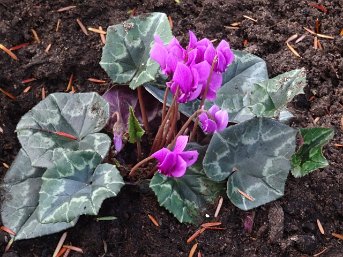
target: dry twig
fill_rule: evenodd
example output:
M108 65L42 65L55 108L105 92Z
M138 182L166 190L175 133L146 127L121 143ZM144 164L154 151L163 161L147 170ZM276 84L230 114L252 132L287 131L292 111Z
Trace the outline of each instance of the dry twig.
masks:
M158 222L155 218L156 217L151 216L153 215L148 214L149 219L150 219L155 226L159 227L160 226Z
M62 12L70 10L75 8L78 6L66 6L68 7L64 7L57 10L57 12Z
M9 55L12 59L17 60L18 60L17 56L9 49L7 48L2 44L0 44L0 49L2 50Z
M77 18L76 21L84 34L88 36L89 35L87 30L85 26L83 24L80 19Z

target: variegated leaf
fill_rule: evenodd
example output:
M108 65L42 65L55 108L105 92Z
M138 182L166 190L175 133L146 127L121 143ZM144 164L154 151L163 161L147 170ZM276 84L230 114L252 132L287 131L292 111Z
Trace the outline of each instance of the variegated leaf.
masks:
M234 51L235 57L234 61L223 75L223 86L218 91L215 103L217 105L228 112L231 121L240 123L255 116L247 107L248 106L247 97L251 91L254 83L266 80L269 78L265 61L254 55L241 51ZM209 108L211 104L207 103L205 107Z
M188 144L187 150L198 150L199 154L197 163L187 169L186 174L182 177L178 178L168 177L162 174L158 173L155 174L150 183L150 187L154 192L157 197L159 204L164 207L176 217L181 223L198 223L201 219L201 214L207 205L213 202L220 192L222 192L225 188L225 184L212 181L206 177L202 167L202 161L206 148L200 146L195 144Z
M53 152L56 148L60 148L73 150L84 149L91 149L96 150L103 158L107 153L111 143L110 139L107 135L101 134L92 134L99 131L105 126L109 116L109 107L107 102L96 93L81 93L77 94L61 93L53 93L34 107L33 109L23 116L17 126L18 138L24 150L30 158L33 166L40 167L51 167Z
M278 76L268 80L262 82L258 82L254 84L253 88L248 96L248 106L252 113L257 116L268 117L274 117L279 115L280 111L286 107L287 103L291 101L296 95L303 93L303 89L306 85L306 76L305 69L297 69L282 74Z
M50 223L66 221L70 222L81 215L86 214L97 215L103 201L107 198L116 196L124 184L123 180L115 166L108 164L99 164L102 160L101 156L93 151L74 151L65 153L55 162L52 168L47 169L42 178L43 182L40 192L39 203L39 220L43 223Z
M219 133L214 134L207 150L204 160L204 170L208 177L215 181L222 181L228 178L227 193L230 200L239 208L246 210L259 206L274 200L282 196L284 191L285 182L291 167L290 162L291 157L295 150L295 146L296 130L274 120L266 118L255 118L231 127L230 127ZM253 201L249 200L249 196L253 198ZM248 195L248 197L244 196L244 193Z
M4 183L2 186L4 199L2 203L1 214L2 221L4 225L12 230L16 233L15 240L27 239L59 232L75 225L77 218L70 223L62 222L51 224L41 224L38 220L37 212L38 208L39 192L42 182L41 176L45 171L45 169L32 167L31 162L29 158L23 149L21 149L18 154L11 167L7 172L4 178Z
M128 84L128 82L133 90L147 82L154 80L159 68L158 64L150 58L150 51L154 42L154 35L157 34L165 43L169 42L172 38L171 30L167 16L163 13L156 13L158 12L133 17L121 24L108 27L107 32L106 44L103 49L102 58L100 64L115 83L124 84Z

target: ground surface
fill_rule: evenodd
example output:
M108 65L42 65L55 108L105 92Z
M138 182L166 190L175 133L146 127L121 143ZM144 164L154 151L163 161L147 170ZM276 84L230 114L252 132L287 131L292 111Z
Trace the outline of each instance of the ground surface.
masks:
M32 41L31 29L35 29L41 40L40 44L33 43L26 47L16 51L19 61L13 60L0 51L0 87L17 97L14 101L0 93L0 164L12 162L20 147L14 129L20 118L40 100L43 86L47 94L65 90L70 76L73 73L76 92L96 91L102 93L109 87L109 83L102 85L93 84L86 79L92 77L109 80L99 64L102 46L98 34L92 33L88 36L84 35L75 21L78 17L88 27L107 26L121 22L129 17L128 10L135 8L137 14L153 11L161 11L171 16L174 25L173 32L183 42L187 42L187 31L191 28L200 38L205 36L214 39L227 39L234 49L244 49L266 59L271 77L296 68L306 67L308 76L306 95L298 97L292 102L292 109L296 115L293 126L298 127L324 126L335 128L335 137L325 149L325 154L331 165L302 179L288 178L285 195L282 199L255 210L255 222L252 233L248 234L243 231L242 222L246 214L233 206L229 201L225 201L219 219L227 230L221 231L209 231L198 238L199 248L204 256L311 256L326 249L322 256L340 256L343 251L342 241L331 236L332 232L343 233L342 183L343 179L343 148L334 145L343 143L343 129L340 124L343 113L343 37L338 35L343 27L342 13L343 5L341 0L321 1L328 10L326 14L308 5L312 1L258 0L195 1L181 0L179 5L172 0L110 1L58 1L0 0L0 43L8 47ZM93 217L82 217L75 228L68 230L67 242L82 248L86 256L188 256L191 245L186 245L186 240L197 228L180 224L166 211L158 206L154 195L135 186L126 186L117 198L105 201L100 216L115 215L118 220L97 222ZM51 256L61 234L57 234L33 240L16 242L7 256ZM295 33L304 34L304 26L314 29L316 17L321 21L321 33L335 36L334 40L324 39L320 41L325 50L313 49L313 37L306 33L306 38L294 46L303 58L296 58L285 45L287 38ZM146 215L153 214L162 226L156 228ZM318 218L325 228L325 235L321 235L315 223ZM57 8L76 5L74 9L57 14ZM242 22L239 29L224 28L234 22ZM38 80L24 85L21 81L32 77ZM244 19L243 14L258 19L256 23L248 19ZM0 165L1 177L6 171L6 166ZM58 19L62 19L59 30L55 32ZM22 93L27 86L31 86L29 93ZM208 214L213 215L215 206L208 210ZM48 53L44 51L49 44L53 44ZM104 255L104 241L108 252ZM2 233L0 241L5 241ZM70 256L80 256L75 253Z

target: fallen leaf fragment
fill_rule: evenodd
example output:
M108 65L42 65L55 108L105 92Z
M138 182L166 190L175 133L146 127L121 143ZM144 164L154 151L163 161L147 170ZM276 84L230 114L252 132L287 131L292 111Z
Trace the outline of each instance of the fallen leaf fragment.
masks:
M16 234L14 231L9 228L5 226L1 226L0 229L6 232L11 235L15 236Z
M26 79L22 80L23 85L24 84L29 83L36 80L36 78L28 78L30 79Z
M192 235L188 238L186 242L189 243L193 241L195 239L206 230L206 228L203 228L199 229Z
M294 40L298 37L298 34L295 34L291 36L286 40L286 43L288 43Z
M11 51L18 50L25 47L29 45L29 43L25 43L15 46L12 47L8 49Z
M106 44L106 39L105 35L101 33L100 36L101 40L103 44ZM99 30L103 31L103 28L100 26L99 25Z
M44 85L41 90L42 100L45 99L46 95L46 94L45 90Z
M78 6L66 6L68 7L64 7L57 10L57 12L62 12L70 10L75 8Z
M84 34L88 36L89 35L87 30L85 26L83 24L80 19L77 18L76 21Z
M34 29L31 29L31 31L33 35L35 42L40 43L41 42L39 37L37 33Z
M67 250L67 248L62 247L61 249L56 256L57 257L61 257L63 254L64 256L64 254Z
M343 235L342 234L332 233L332 237L333 236L339 239L343 240Z
M61 20L62 19L58 19L56 27L56 32L58 32L60 26Z
M70 252L72 251L69 249L67 249L63 256L64 257L68 257Z
M245 18L251 20L257 23L257 20L249 16L245 15L242 16Z
M199 243L197 243L193 245L188 256L189 257L193 257L197 248L198 244Z
M23 93L27 93L31 88L31 86L26 87L23 91Z
M286 43L287 46L294 55L300 58L301 58L300 54L288 43Z
M5 251L5 253L9 250L12 245L14 241L14 237L13 239L12 237L6 246L4 253Z
M201 224L202 229L203 228L206 228L218 226L222 224L221 222L208 222L210 223L205 223Z
M150 219L155 226L159 227L160 226L158 222L152 215L148 214L149 219Z
M328 11L326 7L322 5L314 3L309 3L309 6L313 7L321 11L326 14Z
M343 28L340 33L341 36L343 36Z
M254 201L255 199L253 197L246 193L238 189L237 190L242 196L251 201Z
M6 91L0 87L0 92L1 92L5 95L13 100L16 100L16 97L10 93Z
M168 19L171 29L173 29L173 21L171 17L172 16L168 16Z
M313 255L313 257L315 257L319 256L325 252L325 250L326 252L328 248L326 246L323 250L318 253Z
M92 32L98 33L106 35L107 33L105 31L90 27L88 27L88 30Z
M73 76L73 75L72 73L69 79L68 86L67 84L66 92L70 91L72 86Z
M17 60L18 60L17 56L9 49L7 48L2 44L0 44L0 49L2 50L9 55L12 59Z
M52 45L51 43L50 43L45 50L46 53L48 53Z
M83 250L81 248L70 245L63 245L63 248L69 249L76 252L83 253Z
M317 224L320 231L320 233L324 235L325 233L324 229L319 219L317 219Z
M303 35L298 38L295 42L296 43L298 43L302 41L306 36L304 33Z
M223 197L220 197L219 202L218 200L218 204L214 215L214 218L217 218L221 209L223 202Z
M87 80L94 83L103 84L107 82L104 80L102 80L94 78L88 78Z
M58 131L56 132L52 132L55 134L59 136L60 136L73 140L77 140L78 138L72 135L65 132Z
M67 236L67 232L64 232L61 237L56 247L52 257L56 257L57 255L61 249Z

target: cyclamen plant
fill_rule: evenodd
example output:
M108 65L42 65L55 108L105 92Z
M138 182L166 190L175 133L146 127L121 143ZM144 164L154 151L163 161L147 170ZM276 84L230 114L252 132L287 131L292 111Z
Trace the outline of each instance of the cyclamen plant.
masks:
M152 13L147 15L133 17L122 24L108 27L107 38L100 64L118 86L112 88L101 97L95 93L66 94L58 93L50 95L22 117L17 127L18 138L22 147L6 176L2 185L5 195L1 211L3 224L15 233L15 240L26 239L57 232L74 226L81 214L97 215L103 200L116 195L125 183L115 165L102 163L108 153L112 142L117 155L126 150L127 142L136 144L138 163L134 165L129 174L132 180L138 172L149 169L150 187L156 195L158 202L172 213L180 222L197 223L203 219L203 211L221 195L226 195L234 205L244 210L248 210L275 200L283 195L286 180L290 170L295 177L300 177L329 164L322 154L322 147L334 136L331 128L311 128L298 130L303 143L295 153L297 130L282 123L281 114L289 113L285 105L296 95L302 93L306 82L304 69L292 70L269 80L265 62L256 56L240 51L231 50L228 42L223 40L215 47L208 38L198 40L191 30L188 45L184 48L172 34L167 16L162 13ZM149 122L158 118L159 100L162 104L161 123L157 129ZM105 133L98 133L106 127L113 136L112 141ZM152 144L147 144L145 138L154 139ZM146 150L142 151L142 137ZM145 131L141 128L140 121L144 124Z

